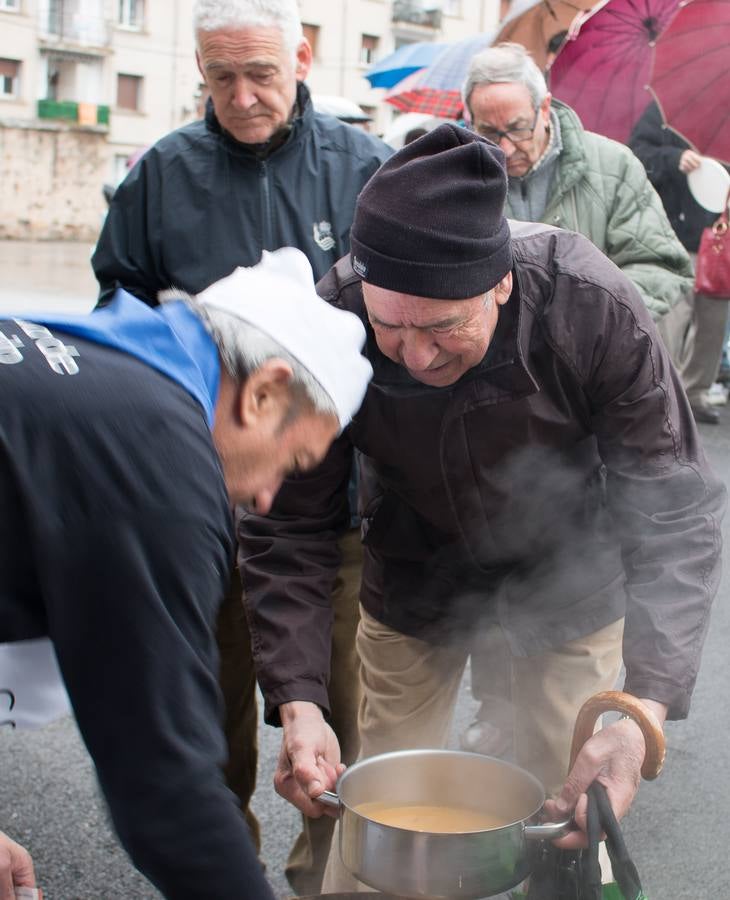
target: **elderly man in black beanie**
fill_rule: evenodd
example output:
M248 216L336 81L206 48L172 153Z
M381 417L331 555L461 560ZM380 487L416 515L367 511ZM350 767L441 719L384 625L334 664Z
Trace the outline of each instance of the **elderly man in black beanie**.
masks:
M279 792L312 816L325 809L315 799L341 772L336 743L326 722L330 609L326 602L337 565L336 537L346 518L345 494L352 449L358 449L365 553L358 646L362 664L361 757L395 749L445 746L456 696L473 637L481 627L499 630L511 660L515 758L555 795L547 810L558 817L572 811L585 829L585 790L596 777L606 785L615 813L621 818L634 799L645 749L642 733L632 720L615 721L587 741L566 780L572 729L577 711L589 695L614 686L624 659L625 686L659 722L687 715L720 566L719 526L726 492L707 464L682 386L634 284L583 236L547 226L506 222L502 212L506 190L504 158L498 147L464 129L445 124L392 156L361 192L351 234L351 256L341 259L317 287L323 298L360 316L367 329L366 354L375 371L362 408L317 472L286 483L269 518L249 517L240 524L243 566L267 719L285 726L276 783ZM326 890L353 888L331 858ZM285 646L274 638L284 616L298 639ZM561 840L563 847L581 846L584 836L579 831Z

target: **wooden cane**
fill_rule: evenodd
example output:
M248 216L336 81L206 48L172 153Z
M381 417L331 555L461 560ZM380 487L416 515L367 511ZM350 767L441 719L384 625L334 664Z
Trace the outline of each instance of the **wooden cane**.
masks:
M618 691L606 691L595 694L584 703L577 716L572 739L570 762L571 769L580 750L594 732L596 721L601 714L612 711L619 712L633 719L640 727L645 740L646 750L641 772L642 777L648 781L657 777L661 771L664 763L666 748L664 735L660 724L655 715L634 696Z

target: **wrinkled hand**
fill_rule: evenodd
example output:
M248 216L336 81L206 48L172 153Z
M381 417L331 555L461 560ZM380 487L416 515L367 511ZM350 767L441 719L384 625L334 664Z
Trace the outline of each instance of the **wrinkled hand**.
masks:
M0 900L15 900L15 887L23 886L34 888L36 884L32 859L27 850L0 831Z
M681 155L679 163L679 170L684 173L687 174L699 168L702 162L702 157L696 152L692 150L685 150Z
M346 768L340 761L340 749L336 736L316 704L303 701L295 701L279 706L283 730L282 744L274 778L274 785L277 792L306 815L315 818L325 814L337 817L338 811L312 799L326 790L334 789L338 777Z
M579 829L553 842L560 849L575 849L587 846L587 789L595 779L605 787L616 818L620 821L629 809L637 792L641 777L641 770L646 748L641 728L632 720L620 720L594 734L584 745L578 754L559 797L545 801L545 811L549 821L560 821L572 814ZM661 726L666 716L666 706L655 701L642 699L642 703L649 708Z

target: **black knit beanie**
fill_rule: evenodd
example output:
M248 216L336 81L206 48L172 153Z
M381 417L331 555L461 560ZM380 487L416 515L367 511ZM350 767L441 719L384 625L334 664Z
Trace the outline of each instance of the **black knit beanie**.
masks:
M460 126L444 124L409 144L389 158L368 181L359 196L350 235L352 266L364 281L391 290L434 299L467 299L493 288L512 268L509 226L502 213L508 184L503 153L497 146Z

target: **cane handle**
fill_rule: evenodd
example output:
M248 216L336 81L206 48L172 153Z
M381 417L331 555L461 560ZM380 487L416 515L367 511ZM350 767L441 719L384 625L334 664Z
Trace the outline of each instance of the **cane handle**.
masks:
M595 694L584 703L577 716L573 734L570 759L571 770L580 750L588 739L593 735L597 719L603 713L613 711L619 712L635 721L640 727L644 737L646 749L641 774L644 779L651 780L657 777L662 769L665 757L665 738L660 724L655 715L634 696L618 691L606 691Z

